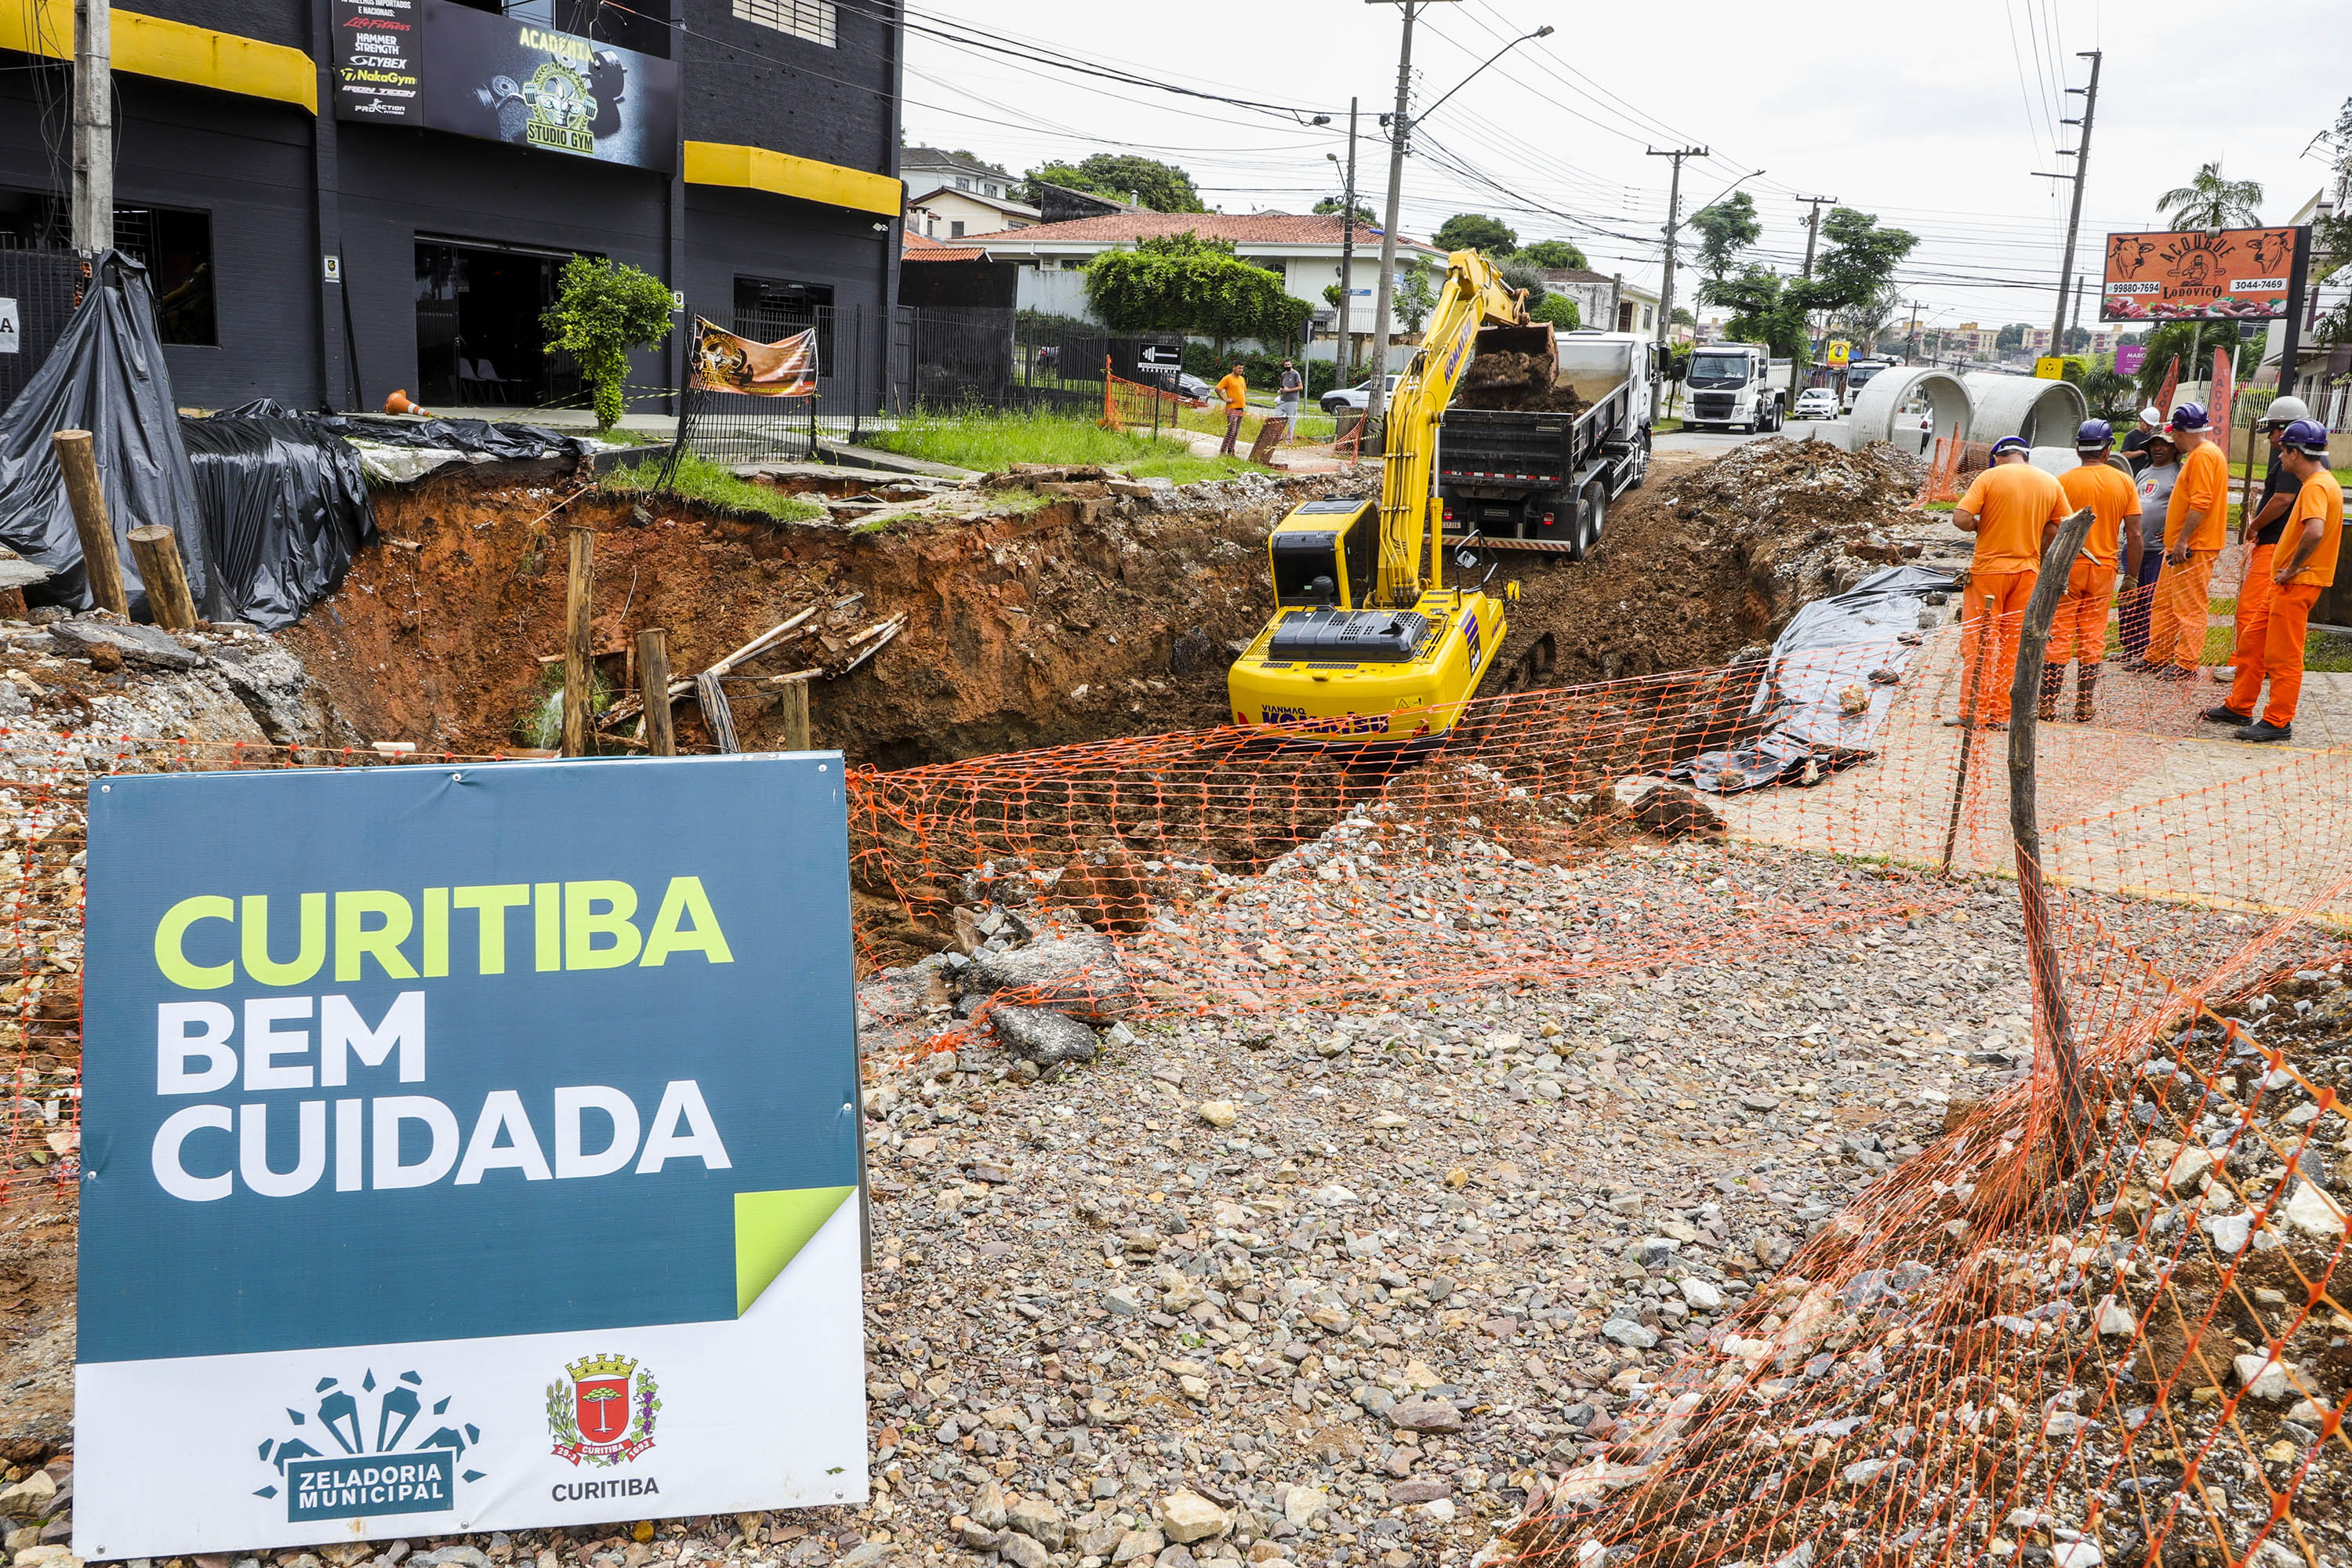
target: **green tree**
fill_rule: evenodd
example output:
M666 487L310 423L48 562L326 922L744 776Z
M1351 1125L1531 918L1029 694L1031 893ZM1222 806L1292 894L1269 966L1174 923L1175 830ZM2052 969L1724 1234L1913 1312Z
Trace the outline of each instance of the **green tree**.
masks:
M1189 174L1176 165L1136 155L1098 153L1075 163L1048 163L1029 170L1026 179L1123 200L1131 198L1150 210L1171 213L1194 213L1206 211Z
M1508 288L1527 290L1527 305L1530 312L1546 300L1549 292L1537 268L1514 257L1503 261L1496 270Z
M1213 339L1221 353L1226 342L1242 336L1287 343L1299 336L1310 307L1286 292L1280 276L1237 258L1230 243L1187 234L1144 240L1133 249L1118 248L1097 256L1086 269L1086 289L1096 316L1114 331L1133 332L1164 330L1195 333Z
M1392 310L1409 332L1419 333L1436 302L1436 297L1426 272L1418 267L1405 270L1395 288L1392 296Z
M1765 343L1775 355L1793 356L1807 341L1806 310L1787 279L1767 268L1750 265L1730 278L1706 280L1700 287L1700 304L1728 309L1732 313L1726 326L1727 336L1734 341Z
M2167 191L2158 198L2157 211L2179 227L2200 229L2254 226L2260 222L2258 209L2265 193L2260 182L2224 179L2220 160L2202 164L2188 184Z
M621 420L630 352L661 343L672 330L672 291L666 283L639 268L602 258L576 256L565 263L559 279L557 296L540 318L547 352L568 352L590 387L598 431L609 430Z
M1530 308L1529 315L1534 321L1549 323L1560 331L1574 331L1581 325L1580 306L1576 300L1563 294L1551 293L1540 304Z
M1465 213L1456 215L1444 222L1433 236L1433 242L1439 249L1450 252L1467 249L1483 251L1494 258L1512 252L1517 247L1517 233L1499 220L1484 215Z
M1695 212L1686 222L1698 235L1697 267L1708 279L1723 279L1738 265L1740 256L1758 242L1763 233L1751 195L1740 191L1727 199Z
M1314 214L1323 216L1340 216L1345 206L1340 196L1328 196L1317 201L1312 209ZM1367 204L1360 200L1353 210L1355 220L1359 225L1377 225L1378 220L1371 207Z
M1670 313L1670 324L1696 327L1696 323L1694 315L1685 307L1675 306Z
M1905 230L1879 226L1875 216L1841 207L1832 209L1820 226L1822 245L1811 277L1792 287L1806 310L1834 315L1868 306L1886 289L1895 268L1919 244L1918 237Z
M2333 159L2334 212L2315 217L2310 277L2313 280L2328 279L2352 265L2352 98L2347 98L2329 133L2335 152ZM2352 296L2347 296L2317 315L2309 341L2315 346L2336 346L2352 341Z
M2032 329L2024 323L2010 323L2000 328L1996 334L1996 352L2003 352L2022 347L2026 335Z
M2104 418L2128 416L2132 410L2135 391L2132 380L2108 366L2092 369L2082 375L2078 384L2094 416Z
M1556 238L1534 242L1520 248L1516 255L1516 259L1533 267L1549 269L1582 269L1590 267L1586 253L1570 241Z

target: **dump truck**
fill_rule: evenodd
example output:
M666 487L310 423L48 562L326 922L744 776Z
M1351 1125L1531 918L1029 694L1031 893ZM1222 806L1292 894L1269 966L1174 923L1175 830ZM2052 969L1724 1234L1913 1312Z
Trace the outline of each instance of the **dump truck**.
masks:
M1685 372L1684 424L1688 428L1721 427L1755 433L1780 429L1784 420L1790 362L1772 359L1767 347L1750 343L1717 342L1696 344Z
M1490 329L1479 334L1477 355L1440 426L1438 479L1444 536L1448 546L1554 552L1580 561L1601 537L1610 503L1643 481L1649 463L1659 369L1654 342L1633 334L1580 331L1553 335L1549 327ZM1553 383L1548 389L1502 384L1483 396L1478 367L1516 351L1551 364Z
M1467 249L1449 256L1446 277L1421 348L1404 372L1389 407L1383 435L1383 474L1378 497L1330 497L1305 503L1283 519L1268 537L1268 562L1277 609L1228 670L1229 699L1235 723L1366 744L1420 742L1451 730L1493 664L1507 630L1504 595L1486 593L1485 584L1447 585L1437 480L1442 421L1473 355L1507 342L1515 353L1551 342L1551 328L1529 326L1523 292L1508 289L1486 258Z

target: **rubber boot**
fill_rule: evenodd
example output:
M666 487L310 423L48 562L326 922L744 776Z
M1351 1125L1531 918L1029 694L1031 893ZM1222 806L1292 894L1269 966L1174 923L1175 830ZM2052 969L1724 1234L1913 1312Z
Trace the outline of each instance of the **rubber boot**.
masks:
M2101 667L2100 663L2083 663L2077 667L2077 680L2074 720L2079 723L2092 723L2095 717L2095 692Z
M2064 680L2066 665L2062 664L2053 666L2045 665L2041 676L2037 716L2042 721L2054 721L2057 717L2057 703Z

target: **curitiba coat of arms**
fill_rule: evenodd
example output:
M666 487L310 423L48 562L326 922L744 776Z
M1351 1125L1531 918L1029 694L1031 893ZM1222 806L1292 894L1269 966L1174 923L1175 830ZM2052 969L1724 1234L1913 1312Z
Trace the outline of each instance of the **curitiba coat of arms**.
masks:
M630 1358L608 1353L585 1357L566 1365L567 1377L549 1385L547 1412L556 1456L573 1463L608 1467L632 1460L651 1447L660 1399L653 1374Z

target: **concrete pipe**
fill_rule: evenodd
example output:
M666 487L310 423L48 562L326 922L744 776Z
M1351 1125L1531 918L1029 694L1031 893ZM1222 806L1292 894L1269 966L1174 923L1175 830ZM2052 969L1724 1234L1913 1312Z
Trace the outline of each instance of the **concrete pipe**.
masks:
M1975 437L1974 410L1968 388L1958 377L1941 370L1917 366L1888 368L1872 378L1858 394L1851 422L1855 446L1869 440L1889 440L1906 453L1921 454L1927 450L1933 438L1956 436L1965 439ZM1923 404L1930 421L1928 428L1922 428L1919 411Z
M1962 377L1977 408L1971 437L1974 441L1991 442L2009 436L2021 436L2033 446L2071 447L2078 426L2088 418L2087 402L2078 387L2065 381L1971 372Z

